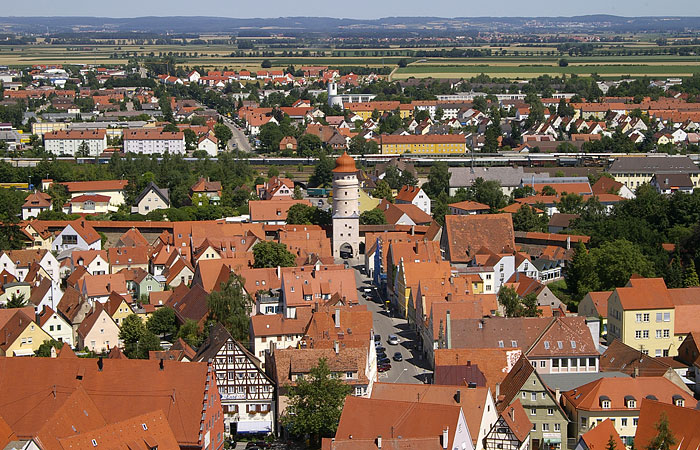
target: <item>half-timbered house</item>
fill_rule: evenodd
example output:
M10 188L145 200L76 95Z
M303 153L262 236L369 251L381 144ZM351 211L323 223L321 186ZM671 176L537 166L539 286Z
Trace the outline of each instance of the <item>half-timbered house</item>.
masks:
M528 450L530 446L530 440L529 435L532 425L528 417L519 400L516 400L503 411L484 439L484 450Z
M213 364L223 407L226 430L232 434L261 434L270 433L273 429L273 421L275 416L274 383L264 372L261 368L260 361L246 348L232 337L225 327L217 323L210 331L209 336L197 353L193 361L209 362Z

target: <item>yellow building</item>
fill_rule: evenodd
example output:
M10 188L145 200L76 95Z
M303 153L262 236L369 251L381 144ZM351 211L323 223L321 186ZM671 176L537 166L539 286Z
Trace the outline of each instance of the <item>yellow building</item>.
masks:
M380 140L381 154L394 155L399 155L408 152L414 154L465 154L467 150L466 145L466 139L464 135L381 135Z
M47 340L52 340L51 336L42 329L32 318L34 314L34 307L27 307L27 308L3 310L0 314L0 322L4 322L0 331L4 337L4 342L0 344L0 356L12 357L15 356L33 356L43 342Z
M375 110L381 115L385 113L393 113L398 110L401 119L412 117L414 109L412 104L402 104L397 101L371 101L373 102L357 103L348 103L344 105L344 108L351 111L366 120L372 117Z
M30 236L32 240L29 247L33 249L41 249L50 250L55 236L51 232L38 222L29 222L24 228L24 230L28 236Z
M394 278L393 295L392 301L403 318L408 318L409 311L416 309L408 306L411 298L412 286L417 287L418 281L440 279L447 281L451 275L451 268L449 262L445 261L431 261L433 262L421 261L417 262L411 261L406 261L402 258L396 269L396 277Z
M39 137L43 137L44 134L67 129L70 122L36 122L32 124L32 134L36 135Z
M118 326L122 325L124 318L134 313L124 297L115 292L112 292L104 306L110 316Z
M616 159L608 169L608 173L613 176L615 180L622 183L628 188L634 191L638 187L646 183L650 183L654 175L669 174L687 174L689 175L694 187L698 187L700 182L700 168L689 158L685 156L655 157L636 156L632 157L621 157Z
M608 340L608 345L615 339L620 339L624 344L639 350L643 353L654 357L669 356L676 356L679 344L674 339L675 312L674 305L664 282L662 278L632 278L625 287L615 289L608 300L608 318L607 322Z
M359 209L360 213L374 209L380 205L381 199L376 199L372 197L366 192L362 188L359 191Z

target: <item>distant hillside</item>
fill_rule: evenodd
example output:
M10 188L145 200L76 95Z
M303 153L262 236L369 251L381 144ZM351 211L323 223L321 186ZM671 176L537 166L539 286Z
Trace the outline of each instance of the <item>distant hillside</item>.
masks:
M265 29L262 34L281 33L293 35L299 33L315 33L337 35L383 34L388 35L448 35L461 31L465 32L487 30L497 31L546 32L556 31L577 32L595 31L624 32L644 31L655 32L700 31L700 17L625 17L606 15L589 15L572 17L471 17L450 18L428 17L391 17L372 20L346 19L319 17L292 17L243 19L218 17L147 17L125 18L73 17L0 17L0 30L7 32L46 33L61 33L83 31L166 33L225 33L260 34L260 29Z

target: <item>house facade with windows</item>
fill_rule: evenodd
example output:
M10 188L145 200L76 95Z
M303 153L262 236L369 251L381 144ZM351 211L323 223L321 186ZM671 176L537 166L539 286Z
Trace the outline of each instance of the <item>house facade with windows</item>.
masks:
M675 307L662 278L632 278L625 287L615 289L608 299L607 340L609 345L615 338L619 339L625 344L651 356L657 357L677 355L679 345L674 338Z
M74 347L73 333L71 324L67 321L61 313L54 311L49 306L44 306L41 312L37 316L37 322L41 328L55 340L59 342L67 343L70 347Z
M532 425L518 398L509 406L502 411L496 422L489 431L484 440L484 450L529 450L530 446L530 432Z
M567 429L569 420L566 414L557 401L556 396L545 384L528 359L523 355L496 389L496 397L499 401L497 407L500 414L519 399L526 414L532 425L530 432L531 447L539 449L560 450L567 448Z
M163 154L167 153L174 154L185 154L185 141L183 132L165 132L159 129L148 130L144 129L135 129L133 130L124 130L123 138L124 144L124 152L151 154Z
M650 399L681 407L693 408L697 403L691 394L664 377L657 376L630 378L602 378L569 391L562 393L562 401L565 409L571 419L570 437L577 438L607 419L611 421L620 437L628 448L632 447L637 428L642 399Z
M213 365L223 409L225 430L232 434L265 434L273 431L275 412L275 386L273 382L260 367L260 361L242 345L234 339L230 334L221 324L217 324L210 331L209 336L195 356L194 361L201 362L209 362Z

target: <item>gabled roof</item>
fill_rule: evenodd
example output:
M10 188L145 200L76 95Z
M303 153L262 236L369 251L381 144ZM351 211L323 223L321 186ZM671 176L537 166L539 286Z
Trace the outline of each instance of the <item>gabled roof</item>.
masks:
M83 220L79 219L68 223L68 225L86 241L86 243L91 244L100 240L101 238L94 228Z
M144 197L151 191L157 194L166 204L166 205L170 205L169 194L169 189L166 188L164 189L159 188L154 182L148 182L150 183L146 186L135 200L134 203L139 204Z
M100 302L95 302L94 309L90 314L86 316L79 326L77 330L77 334L83 338L85 338L89 334L93 327L97 322L102 312L106 312L103 306ZM117 324L111 319L110 315L110 320L113 325L118 328Z
M432 221L432 217L415 205L410 203L404 204L393 204L383 199L378 207L384 213L387 224L397 224L404 215L408 216L410 220L417 225L430 224Z
M461 210L468 211L486 211L491 210L489 206L478 202L466 200L461 202L454 203L448 204L449 207Z
M591 297L592 302L595 308L599 315L603 318L607 318L608 314L608 301L611 295L612 295L612 291L591 291L586 295Z
M512 216L508 214L483 214L479 215L445 215L445 224L443 232L443 239L447 245L451 262L469 262L476 252L484 246L497 253L507 250L515 250L515 239L512 222Z
M149 245L148 241L145 238L137 228L132 227L119 237L116 246L127 247L144 247Z
M594 195L605 194L613 194L618 193L623 184L617 181L612 178L605 176L601 176L591 188Z
M651 357L632 347L625 344L620 339L614 339L600 358L600 371L609 372L622 372L629 375L648 376L663 376L670 367L658 358Z
M639 415L639 420L635 437L635 448L648 448L650 442L657 434L656 426L660 421L662 414L666 415L671 432L677 443L672 447L676 450L696 450L700 445L700 411L687 407L692 405L686 404L686 407L674 406L663 402L646 399L641 399L641 407Z
M395 198L396 200L403 201L412 202L418 195L422 189L417 186L403 186L400 190Z
M532 428L532 424L519 399L516 399L512 404L504 408L500 415L506 423L515 436L520 442L524 442L528 436ZM620 446L619 449L624 448Z
M121 191L127 186L128 182L127 180L105 180L103 181L84 181L68 182L60 183L67 187L69 193L75 193L84 192L88 193L92 192L115 191Z
M517 397L520 390L533 372L536 376L537 373L530 362L525 356L521 356L518 361L506 376L501 384L500 393L502 397L496 399L498 410L501 412L505 410L512 402Z
M583 434L580 438L585 444L588 450L604 450L608 448L608 443L611 438L614 441L617 449L624 449L626 447L616 430L614 425L609 418L600 423L599 423L593 428Z
M638 409L641 401L649 396L653 396L659 401L671 404L675 403L675 399L682 399L688 407L695 406L696 402L692 396L663 376L653 377L619 378L602 378L562 394L573 408L580 410L591 411L621 410ZM628 408L627 399L632 399L636 401L636 408ZM610 408L602 408L602 400L610 400Z
M167 306L171 306L182 323L189 319L193 320L198 323L207 316L209 310L207 302L208 294L200 285L193 285L182 298L171 298ZM184 286L184 289L189 289L182 284L178 286Z
M448 385L466 385L470 382L475 382L479 385L486 385L491 389L491 393L495 394L496 384L502 384L503 380L513 367L514 363L522 354L521 349L503 348L471 348L469 349L435 349L434 356L435 375L434 376L435 384ZM479 384L479 380L483 377L483 384Z
M642 310L665 309L671 309L674 307L664 281L663 278L638 278L632 277L625 287L618 288L614 291L618 298L624 310Z
M22 207L25 208L47 208L51 206L51 198L48 194L40 192L33 192L26 197L25 202Z

